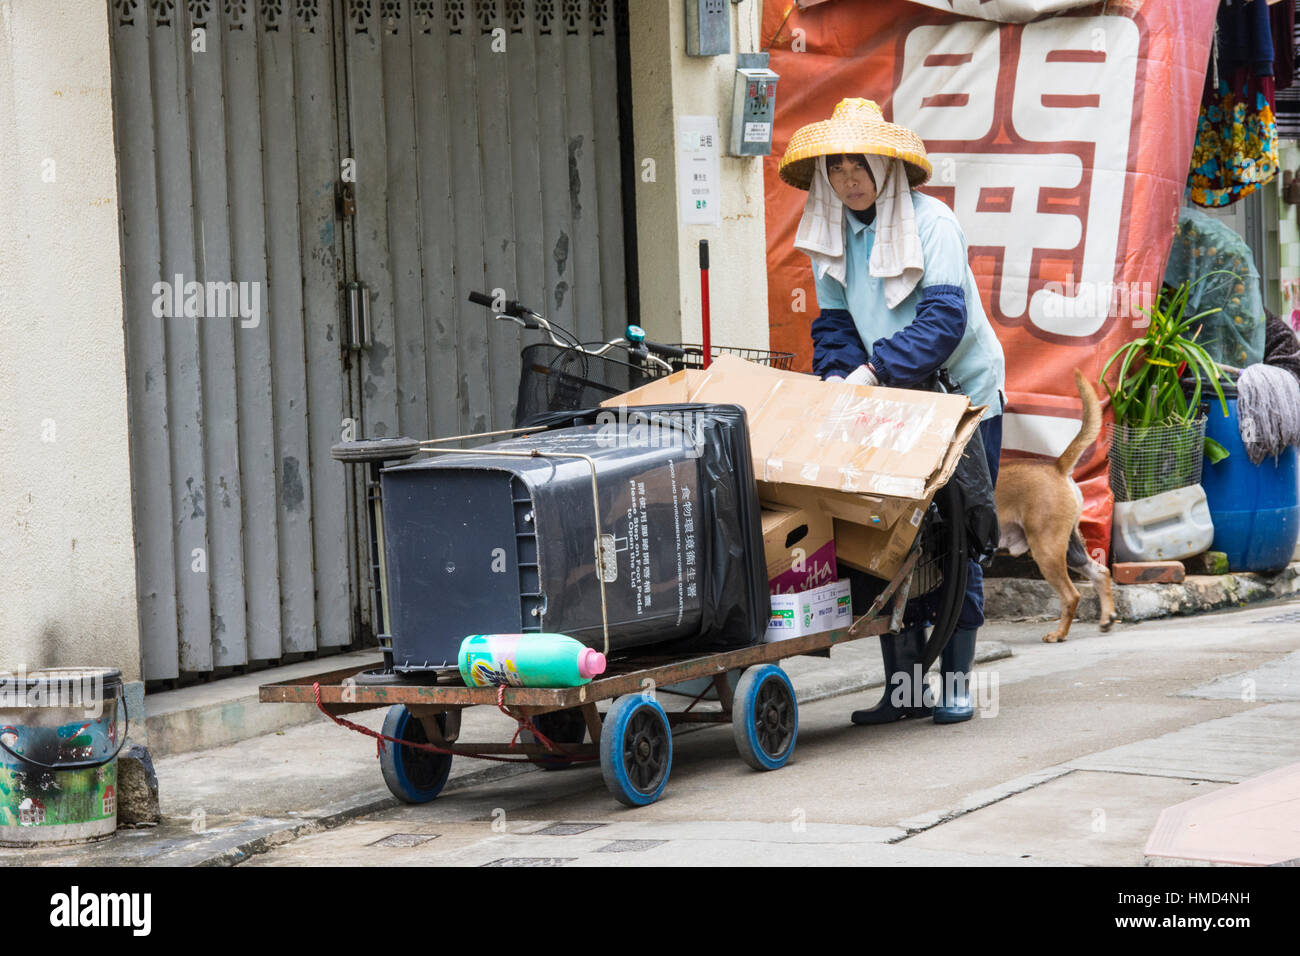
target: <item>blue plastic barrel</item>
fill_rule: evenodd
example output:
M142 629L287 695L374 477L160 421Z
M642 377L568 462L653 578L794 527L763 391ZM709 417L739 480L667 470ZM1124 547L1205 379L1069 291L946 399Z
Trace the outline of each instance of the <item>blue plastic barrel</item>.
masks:
M1292 559L1300 532L1300 468L1295 447L1289 447L1275 462L1270 456L1258 465L1252 465L1241 438L1238 421L1236 391L1225 386L1229 415L1225 417L1216 398L1212 400L1208 411L1207 436L1217 441L1229 451L1229 457L1217 464L1205 461L1201 482L1206 494L1215 532L1212 549L1226 554L1230 568L1236 571L1274 571L1285 567Z

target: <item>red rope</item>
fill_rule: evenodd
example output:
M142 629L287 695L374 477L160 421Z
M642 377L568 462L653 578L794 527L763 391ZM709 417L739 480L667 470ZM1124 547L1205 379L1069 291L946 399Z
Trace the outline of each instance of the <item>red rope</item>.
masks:
M531 762L528 757L520 758L451 750L428 743L424 744L393 738L330 713L322 704L320 684L316 682L313 686L315 702L319 710L338 725L377 739L377 757L382 756L384 741L432 753L469 757L498 762L516 763ZM517 728L510 745L515 746L519 733L526 728L549 750L556 752L557 746L538 731L530 719L512 714L504 704L504 685L498 688L497 703L501 712L517 721ZM558 755L566 756L573 762L597 761L600 757L580 756L569 756L561 750Z
M684 713L691 712L695 705L703 701L706 696L712 691L716 689L716 685L711 681L709 685L693 699L689 705L685 709Z

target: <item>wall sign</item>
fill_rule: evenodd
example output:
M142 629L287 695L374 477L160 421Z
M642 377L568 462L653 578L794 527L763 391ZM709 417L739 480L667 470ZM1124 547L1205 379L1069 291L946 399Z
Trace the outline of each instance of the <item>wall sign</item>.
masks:
M684 224L709 225L720 225L721 219L719 140L717 118L712 116L681 116L678 123L677 159L679 204L681 220Z

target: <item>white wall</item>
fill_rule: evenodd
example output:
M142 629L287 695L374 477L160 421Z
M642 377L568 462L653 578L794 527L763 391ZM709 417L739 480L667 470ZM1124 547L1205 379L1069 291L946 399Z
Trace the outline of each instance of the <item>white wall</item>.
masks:
M710 252L711 331L713 344L767 348L768 340L766 249L762 158L727 157L737 52L757 51L762 2L747 0L732 6L732 55L712 57L686 56L685 0L633 0L629 5L635 154L637 158L637 228L642 322L651 340L700 342L701 316L698 240L708 239ZM722 226L684 226L678 218L675 140L677 118L684 115L716 115L722 140ZM655 160L655 183L641 179L642 160Z
M101 0L0 0L0 168L4 169L0 214L0 667L88 664L119 667L128 681L140 678L132 528L116 172L111 106L107 5Z

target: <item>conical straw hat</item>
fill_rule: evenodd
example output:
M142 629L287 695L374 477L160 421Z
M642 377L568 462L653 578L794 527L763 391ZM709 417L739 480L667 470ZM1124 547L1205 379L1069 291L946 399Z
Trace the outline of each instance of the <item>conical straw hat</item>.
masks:
M915 188L928 180L932 172L923 141L911 130L885 121L880 107L873 101L860 98L845 98L837 104L831 118L802 127L791 137L779 167L779 175L788 184L804 190L809 189L818 156L841 154L870 154L900 158L905 161L910 185Z

